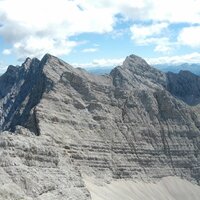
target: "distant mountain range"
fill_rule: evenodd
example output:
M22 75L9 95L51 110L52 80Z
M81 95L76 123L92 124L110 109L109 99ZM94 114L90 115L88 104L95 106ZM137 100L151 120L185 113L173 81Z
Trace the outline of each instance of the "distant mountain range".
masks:
M154 67L164 72L171 72L178 73L182 70L187 71L189 71L197 75L200 75L200 63L194 63L190 64L188 63L185 63L181 64L160 64L154 65ZM100 75L105 74L109 74L112 69L112 67L96 67L94 68L87 68L86 70L91 73L94 74L98 74Z
M178 73L182 70L187 71L189 71L195 74L200 75L200 63L191 63L193 64L188 63L185 63L181 64L161 64L155 65L153 66L160 70L164 72L171 72Z

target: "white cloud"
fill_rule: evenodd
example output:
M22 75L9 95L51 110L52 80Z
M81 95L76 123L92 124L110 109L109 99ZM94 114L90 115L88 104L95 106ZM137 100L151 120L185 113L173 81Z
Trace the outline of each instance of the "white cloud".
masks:
M98 48L85 48L87 49L83 49L82 52L87 53L92 53L98 51Z
M149 39L142 42L150 42L154 39L153 35L160 35L166 27L168 23L177 23L181 22L194 24L195 23L200 24L200 0L131 0L115 1L117 0L30 0L0 0L0 21L2 26L0 26L0 35L12 47L8 50L21 56L41 55L47 52L57 55L62 55L67 54L78 44L70 39L69 37L83 33L99 33L99 34L111 32L113 31L117 20L116 15L119 14L126 19L132 20L132 24L136 21L145 22L152 21L153 25L146 27L137 27L137 25L132 27L136 38L141 34L140 41L137 39L138 43L142 41L141 37ZM160 43L156 46L155 51L168 51L170 47ZM136 28L142 28L143 32Z
M154 8L151 13L150 16L150 18L155 19L161 21L167 21L171 23L178 23L182 22L189 23L199 23L200 21L200 15L199 11L200 9L200 1L198 0L175 0L177 1L171 0L160 0L158 1L154 0Z
M200 63L200 53L196 52L190 54L188 54L177 56L167 56L155 58L146 58L147 62L152 65L157 64L172 64L189 63Z
M87 4L85 3L86 2L94 7L106 8L104 7L111 8L114 13L118 12L125 16L127 18L135 20L151 20L157 22L163 22L163 21L171 23L177 23L181 22L192 23L199 23L200 21L200 12L199 14L200 6L200 0L175 0L177 1L171 0L130 0L117 1L115 0L96 0L98 1L90 0L85 1L83 0L79 0L80 4L82 4L81 2L84 2L83 4Z
M140 44L145 44L149 42L148 38L149 39L151 39L152 35L154 38L157 34L158 37L168 26L168 23L162 22L164 23L160 23L149 25L137 25L137 24L132 26L130 29L132 34L132 39L136 42Z
M169 24L165 22L161 22L163 23L159 23L147 25L136 24L134 25L130 28L132 35L131 39L137 44L140 45L147 45L151 44L155 45L155 47L154 51L159 52L168 52L172 50L172 43L171 43L169 38L165 37L166 33L167 31L168 33L168 28Z
M179 23L183 22L190 23L199 23L200 21L200 12L199 14L200 6L200 1L198 0L175 0L177 1L171 0L141 0L141 6L133 12L132 13L133 9L131 9L131 4L134 5L134 1L125 1L127 2L124 6L124 14L134 19L150 20L160 22L165 21L171 23Z
M182 45L186 45L192 47L200 47L200 26L193 26L189 27L183 28L178 37L178 42Z
M88 68L103 67L115 67L122 64L124 60L124 58L120 58L108 59L103 58L101 59L94 59L92 62L88 63L74 63L71 65L75 67Z
M61 55L68 54L77 43L70 40L70 36L73 36L77 34L89 32L102 33L113 31L113 26L115 22L114 14L111 9L105 7L101 8L82 3L82 10L78 5L79 1L63 0L50 0L52 1L44 0L17 0L19 1L11 0L5 0L0 2L0 19L2 26L0 28L0 35L4 38L6 42L12 45L11 51L14 53L18 53L19 56L42 56L43 52L48 52L58 56Z
M12 51L9 49L4 49L2 53L2 54L6 55L10 55Z
M156 45L154 50L155 52L168 53L172 51L173 51L177 44L174 42L170 41L170 39L166 37L162 37L160 38L155 38L155 42L154 42Z
M57 40L50 37L45 37L41 38L34 36L36 37L34 37L31 36L26 39L20 42L15 43L13 46L13 51L21 55L27 55L31 57L40 57L46 53L50 53L54 55L61 55L68 54L77 44L77 43L73 41L69 41L62 39Z

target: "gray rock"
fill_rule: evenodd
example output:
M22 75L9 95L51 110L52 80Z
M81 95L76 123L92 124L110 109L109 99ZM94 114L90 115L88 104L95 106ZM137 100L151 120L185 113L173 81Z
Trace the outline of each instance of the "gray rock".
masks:
M167 88L170 93L179 98L185 102L190 105L196 105L200 103L200 77L188 71L181 71L177 74L170 72L167 73L168 80L168 84Z
M113 69L109 75L99 76L90 74L83 70L77 69L55 57L48 54L40 61L33 59L29 59L20 67L11 72L14 81L4 83L5 90L0 86L1 95L0 103L2 108L1 117L1 130L15 131L14 133L4 132L0 135L0 150L1 154L0 165L1 176L0 181L1 186L0 193L4 194L4 199L83 199L91 199L90 194L84 182L85 177L91 177L99 183L104 183L119 179L152 181L168 176L178 176L198 184L200 177L199 167L200 163L199 151L200 147L200 119L198 106L192 107L177 97L169 88L169 83L173 80L167 75L151 67L142 59L134 55L127 57L123 65ZM9 69L4 76L10 77ZM10 191L10 187L15 188Z

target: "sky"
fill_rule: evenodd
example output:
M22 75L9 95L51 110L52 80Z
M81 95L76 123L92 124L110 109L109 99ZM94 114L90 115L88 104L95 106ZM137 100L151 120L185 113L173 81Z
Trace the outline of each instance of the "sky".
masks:
M185 62L196 63L200 63L200 0L0 0L0 73L4 71L9 64L16 65L20 65L24 61L26 57L36 57L40 59L47 53L54 55L74 66L81 67L100 67L115 66L121 64L127 55L135 54L146 59L150 64L173 63L181 63Z

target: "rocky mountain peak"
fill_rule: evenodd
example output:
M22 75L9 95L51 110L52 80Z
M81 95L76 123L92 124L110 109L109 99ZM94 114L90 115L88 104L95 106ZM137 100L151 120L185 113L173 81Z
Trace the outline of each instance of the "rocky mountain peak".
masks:
M24 73L32 73L32 71L34 71L38 70L39 66L40 60L36 58L32 58L32 59L28 57L20 67L18 67L21 74Z
M128 69L134 68L134 70L140 70L138 69L145 70L149 69L149 65L148 64L145 60L140 57L133 54L131 55L127 57L126 57L125 61L124 61L122 66L125 68L130 68Z
M41 61L40 65L44 67L44 65L50 63L48 64L59 63L61 65L70 65L68 64L62 60L57 57L52 55L48 53L46 54L45 54L41 60Z
M52 55L48 54L46 54L42 59L40 63L40 68L42 68L42 72L45 76L48 79L49 83L54 84L60 81L62 75L66 72L74 72L75 70L72 66L60 59Z
M41 63L45 63L51 60L52 59L59 59L55 57L54 56L48 53L46 54L45 54L41 60Z
M17 66L9 65L7 69L7 73L16 73L17 70L18 72L19 66Z
M30 64L32 59L29 57L27 57L22 65L26 65Z
M148 84L148 88L149 87L153 86L152 83L160 84L164 86L162 87L166 87L166 75L160 71L150 66L145 60L138 56L134 55L131 55L127 57L121 66L115 68L111 71L111 75L113 78L115 86L116 84L120 84L116 82L120 82L121 85L128 81L128 85L135 85L136 87L140 87L139 84L141 82ZM148 83L148 80L151 80L151 83ZM121 81L116 81L116 80L120 80ZM126 80L125 82L122 80Z

